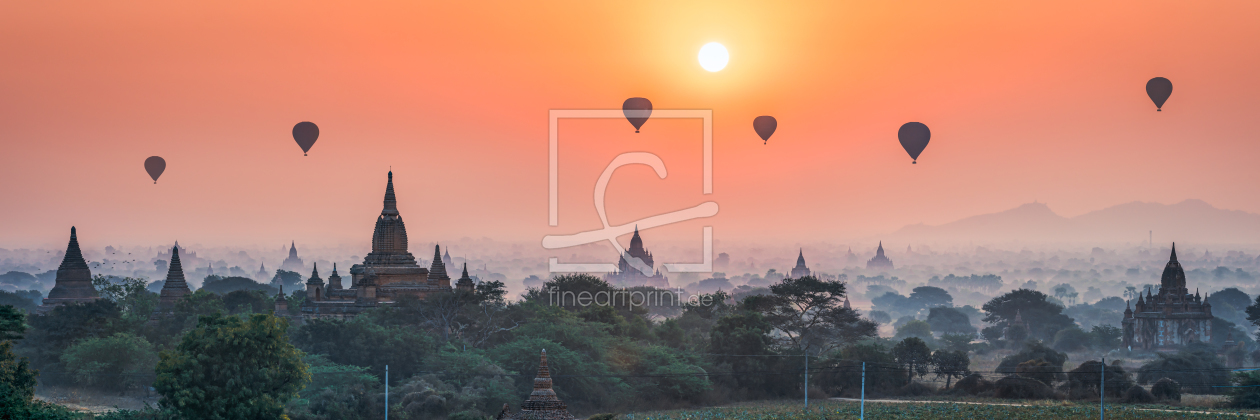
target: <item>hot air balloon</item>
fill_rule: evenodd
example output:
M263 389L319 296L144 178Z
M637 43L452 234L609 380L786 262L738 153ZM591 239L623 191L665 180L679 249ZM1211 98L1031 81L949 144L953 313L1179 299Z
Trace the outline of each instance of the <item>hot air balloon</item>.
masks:
M1170 81L1163 77L1156 77L1149 80L1146 85L1146 91L1151 100L1157 105L1157 111L1162 111L1162 106L1171 95L1173 87Z
M766 144L771 136L777 129L777 120L771 116L759 116L754 119L753 124L754 129L759 136L763 139L763 144Z
M292 134L295 140L302 149L305 156L316 141L319 135L319 130L315 123L305 121L296 124L292 130Z
M652 104L648 99L639 97L634 97L628 99L623 102L623 112L628 121L634 126L637 134L641 127L648 119L652 110Z
M917 158L926 147L929 142L931 134L929 128L924 124L917 122L909 122L902 125L898 132L898 136L900 143L913 160L911 164L917 164Z
M166 164L165 160L161 157L157 156L151 156L146 159L144 163L145 170L146 170L153 180L155 185L158 179L164 171Z

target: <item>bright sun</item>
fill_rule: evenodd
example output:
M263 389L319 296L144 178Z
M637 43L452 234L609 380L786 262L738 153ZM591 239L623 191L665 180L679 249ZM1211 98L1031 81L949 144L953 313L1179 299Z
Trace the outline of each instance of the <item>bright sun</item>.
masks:
M716 72L725 68L729 60L729 54L727 50L722 44L715 42L711 42L703 46L699 51L698 58L700 65L706 70L712 72Z

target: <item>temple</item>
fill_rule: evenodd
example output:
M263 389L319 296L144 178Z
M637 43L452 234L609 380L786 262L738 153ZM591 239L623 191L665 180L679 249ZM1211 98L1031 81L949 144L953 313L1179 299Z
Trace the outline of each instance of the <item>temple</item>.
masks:
M55 284L43 301L43 305L37 308L37 313L42 314L46 313L57 306L68 304L92 302L100 297L92 282L92 274L82 254L77 238L76 228L72 226L68 246L62 261L56 273Z
M506 407L499 417L516 420L564 420L575 419L575 417L567 411L567 404L560 400L552 387L553 382L550 376L545 348L541 353L541 360L537 375L533 384L533 390L530 395L521 405L521 410L515 413L507 413Z
M408 238L404 223L398 210L393 184L391 171L388 176L382 211L376 221L372 242L372 251L364 258L364 262L350 267L350 285L344 288L335 267L327 285L319 278L317 270L313 270L310 279L306 282L307 296L301 305L302 319L330 318L346 319L383 304L391 304L404 295L422 299L432 294L451 291L451 279L447 274L440 247L435 245L433 262L428 270L419 266L415 258L408 250Z
M805 261L803 257L803 249L797 252L799 252L795 267L790 270L790 278L799 278L808 276L812 273L806 266Z
M1139 294L1138 299L1131 310L1127 303L1122 322L1124 346L1130 349L1162 351L1174 351L1185 345L1198 342L1211 343L1211 327L1213 317L1210 304L1203 301L1197 290L1192 296L1187 289L1184 271L1177 259L1174 242L1169 259L1162 274L1160 287L1157 295L1152 296L1149 289L1145 298Z
M283 270L296 272L300 272L304 270L304 261L298 257L295 242L291 242L291 247L287 258L283 260L280 269Z
M260 268L259 272L255 276L255 280L262 282L267 282L271 280L273 276L267 271L265 267L265 263L260 263Z
M178 247L173 247L171 255L171 261L169 265L168 272L160 292L159 302L158 306L151 315L151 320L164 316L169 316L173 315L175 307L178 301L184 298L192 293L186 281L183 271Z
M619 259L617 272L611 273L605 276L606 281L615 286L620 287L651 286L658 288L669 288L668 278L655 269L652 254L644 248L642 240L636 227L628 249Z
M893 263L890 259L885 256L881 241L877 249L876 254L873 258L867 261L866 268L869 269L892 270L894 268Z

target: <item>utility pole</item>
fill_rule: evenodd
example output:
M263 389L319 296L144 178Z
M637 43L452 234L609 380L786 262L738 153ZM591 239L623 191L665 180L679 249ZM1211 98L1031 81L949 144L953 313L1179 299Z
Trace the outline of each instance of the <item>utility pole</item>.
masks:
M1100 420L1105 420L1105 357L1100 357L1101 365L1102 380L1100 378Z
M805 396L804 400L805 402L805 406L807 409L809 404L808 395L808 362L809 356L807 350L805 353L805 384L804 392Z
M389 376L388 371L388 365L385 365L385 399L384 397L385 405L385 420L389 420L389 406L388 399L389 385L388 381Z
M866 362L863 362L862 365L861 387L860 412L860 420L864 420L864 400L865 378L865 372Z

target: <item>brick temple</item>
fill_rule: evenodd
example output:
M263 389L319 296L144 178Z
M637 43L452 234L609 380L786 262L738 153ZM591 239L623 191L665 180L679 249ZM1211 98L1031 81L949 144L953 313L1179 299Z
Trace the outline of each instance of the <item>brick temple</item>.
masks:
M99 295L92 283L92 275L89 267L82 254L77 238L77 229L72 226L68 245L62 262L58 268L55 279L55 285L49 292L42 305L37 308L37 313L43 314L60 305L79 303L87 303L99 299Z
M1174 242L1172 248L1170 258L1162 274L1160 287L1157 295L1152 296L1148 289L1146 297L1140 296L1132 309L1126 307L1122 323L1124 346L1131 349L1166 351L1174 351L1178 348L1187 344L1199 342L1207 343L1211 341L1211 326L1213 317L1210 304L1203 301L1197 290L1192 296L1187 289L1184 271L1177 259Z

